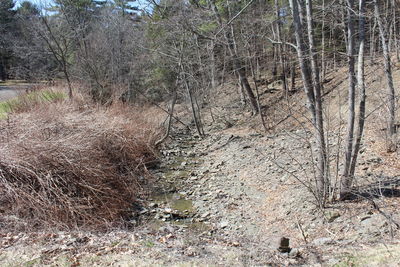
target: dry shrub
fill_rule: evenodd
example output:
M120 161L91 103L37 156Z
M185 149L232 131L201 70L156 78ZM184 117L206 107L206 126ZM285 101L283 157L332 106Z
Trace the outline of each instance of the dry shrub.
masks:
M155 159L155 153L152 146L157 135L154 126L144 119L141 112L118 106L113 106L106 109L74 104L66 101L33 107L30 111L12 115L9 119L0 121L0 223L7 228L41 228L51 226L59 228L90 227L100 227L120 225L131 216L135 200L143 194L147 175L145 163Z

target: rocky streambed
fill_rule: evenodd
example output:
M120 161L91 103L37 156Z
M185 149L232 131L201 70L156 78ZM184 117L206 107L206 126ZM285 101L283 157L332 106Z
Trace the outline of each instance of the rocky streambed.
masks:
M265 200L266 194L253 185L249 185L238 172L242 163L238 161L235 170L230 166L234 163L234 159L221 157L216 159L226 146L234 144L238 145L238 150L242 150L243 142L248 142L241 137L228 134L227 135L209 136L202 140L188 135L180 135L162 150L162 163L154 173L157 180L154 194L149 197L147 206L141 212L146 227L158 233L168 233L174 236L176 240L180 239L185 243L188 239L191 245L185 249L196 253L189 253L200 259L208 258L207 262L221 263L228 262L233 266L239 266L249 264L265 264L273 262L282 256L277 250L275 239L263 234L262 224L264 215L259 212ZM283 256L287 260L298 262L297 253ZM251 139L257 139L261 135L251 135ZM175 247L171 245L173 251Z
M334 205L322 211L316 208L311 194L297 179L305 181L311 177L313 168L308 155L312 153L308 132L297 131L285 132L271 136L265 136L255 133L236 134L227 132L210 135L201 140L189 135L180 135L162 150L162 165L155 171L158 187L155 194L150 196L149 203L144 212L148 227L159 233L166 233L174 237L175 245L170 244L169 251L174 251L180 246L180 253L205 262L233 266L288 264L302 265L326 263L333 265L340 262L348 249L373 240L372 232L384 233L380 224L368 224L370 217L382 218L378 213L369 211L368 217L364 216L364 204L347 204L348 210L342 208L343 204ZM379 163L371 160L375 155L363 156L359 164L371 166ZM290 249L281 249L284 238L290 238ZM176 242L189 243L189 245L177 246ZM343 246L343 252L336 249ZM370 227L375 227L371 233ZM347 225L346 231L342 230Z
M393 255L398 255L398 245L388 243L397 232L393 224L370 206L368 202L334 203L322 211L316 209L306 188L295 179L306 179L313 170L309 160L310 145L307 141L307 134L300 131L284 132L266 137L250 131L220 131L201 139L188 135L174 135L175 139L163 148L159 167L152 170L154 179L152 183L157 186L136 210L136 214L131 219L131 227L104 233L81 232L34 235L1 236L2 247L0 260L6 266L21 266L34 262L38 264L52 262L52 266L250 266L343 266L364 261L373 262L377 253L386 261L394 262ZM367 151L361 155L360 163L369 172L379 167L385 161ZM396 203L375 201L386 215L393 215L393 220L399 221ZM386 242L384 247L378 247L376 242Z

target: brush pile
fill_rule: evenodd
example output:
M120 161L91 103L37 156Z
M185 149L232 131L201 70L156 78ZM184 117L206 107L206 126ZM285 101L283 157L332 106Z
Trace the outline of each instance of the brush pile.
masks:
M34 107L28 111L13 115L7 120L0 120L0 224L2 228L22 230L52 227L65 229L85 227L99 227L120 225L131 216L135 200L143 194L148 175L144 164L155 159L153 144L157 136L154 125L145 120L143 114L118 106L110 107L106 109L83 106L64 101Z

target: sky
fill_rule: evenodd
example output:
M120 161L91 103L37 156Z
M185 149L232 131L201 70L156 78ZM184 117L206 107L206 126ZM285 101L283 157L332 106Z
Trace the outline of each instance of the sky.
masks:
M29 1L37 5L37 7L42 8L47 8L51 6L54 0L15 0L16 4L15 8L16 8L20 5L19 4L25 1ZM144 0L136 0L135 4L139 7L139 10L147 12L151 12L151 7L149 7L149 5L148 1Z
M40 7L41 6L47 6L49 5L54 1L50 0L27 0L29 1L36 4L36 5ZM145 8L147 5L144 3L147 1L141 0L137 0L137 5L138 3L139 7ZM17 5L22 2L27 1L25 0L16 0Z
M52 3L52 0L28 0L29 1L36 4L38 6L47 6ZM17 0L16 0L17 6L21 3L27 0Z

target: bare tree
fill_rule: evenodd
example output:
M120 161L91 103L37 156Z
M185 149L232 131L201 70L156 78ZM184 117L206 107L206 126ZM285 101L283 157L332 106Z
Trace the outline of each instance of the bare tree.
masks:
M232 58L233 63L235 70L238 74L240 81L244 88L251 105L252 111L253 109L253 114L257 114L259 112L256 98L251 87L249 82L247 78L244 66L240 61L240 57L239 57L237 48L237 44L234 33L233 28L230 24L229 26L229 30L225 29L226 27L223 22L218 9L215 3L215 0L209 0L210 5L220 27L224 34L229 52ZM231 17L230 21L233 19ZM249 3L254 2L250 1Z
M317 172L315 178L316 185L315 189L318 203L320 207L324 207L329 192L328 165L326 151L326 145L324 131L322 107L322 98L319 77L319 69L316 54L314 37L312 5L310 0L306 0L307 36L308 34L308 52L302 35L303 29L299 8L303 8L300 2L296 0L289 0L292 11L295 29L298 58L300 65L305 90L308 98L309 106L312 116L312 120L315 131L315 136L317 143L317 152L318 156L317 167ZM310 73L309 62L305 59L309 57L311 61L311 69L312 73Z
M312 84L311 74L310 74L308 61L306 60L307 56L307 50L306 46L304 42L303 31L303 24L300 17L297 0L289 0L293 16L294 32L297 45L297 49L296 49L302 76L303 84L305 92L307 96L309 108L314 122L316 121L315 101L315 97Z
M66 30L62 25L62 20L55 21L55 20L50 23L45 15L41 15L41 21L44 27L38 27L38 32L39 36L43 39L51 53L60 66L68 85L68 95L71 100L73 96L72 83L70 75L70 64L69 60L74 48L73 47L73 39L70 32ZM57 24L57 29L53 28Z
M354 127L355 125L355 89L356 85L355 66L355 41L354 18L353 12L354 8L354 0L347 0L347 31L348 35L347 40L348 44L347 48L348 66L348 78L349 82L348 97L349 112L348 117L347 131L346 148L344 165L342 183L342 196L345 189L346 191L350 186L352 178L350 175L350 171L351 159L353 152Z
M317 184L318 192L321 198L320 200L323 206L327 197L329 193L329 185L328 170L326 150L326 146L324 130L324 126L322 100L320 74L314 38L313 23L313 17L312 0L306 0L307 28L309 43L309 53L311 60L311 64L313 83L313 87L315 98L315 123L316 133L318 145L318 171Z
M387 122L388 126L388 132L390 140L389 150L395 149L395 146L393 138L396 131L395 126L395 114L396 106L395 93L393 81L391 62L391 58L389 52L389 46L388 41L386 36L387 34L387 30L383 22L382 17L380 11L378 0L374 0L374 12L375 16L378 26L384 60L384 66L385 74L387 82L387 91L388 103L389 117Z
M361 145L365 121L365 111L366 97L364 75L365 34L365 0L359 0L359 46L358 57L357 80L355 76L355 57L354 52L355 48L354 17L353 13L354 7L354 0L347 0L348 18L348 50L349 86L349 98L348 103L349 107L346 148L343 175L341 180L340 199L345 199L349 196L354 178L355 171L358 155ZM356 83L359 90L359 107L357 129L356 135L354 134L355 120L355 91ZM354 135L356 136L354 142Z
M273 1L275 5L276 25L276 30L278 45L279 58L281 67L281 75L282 85L283 91L286 97L288 96L288 89L286 75L286 65L284 53L285 45L284 41L282 39L281 29L280 10L278 0Z

